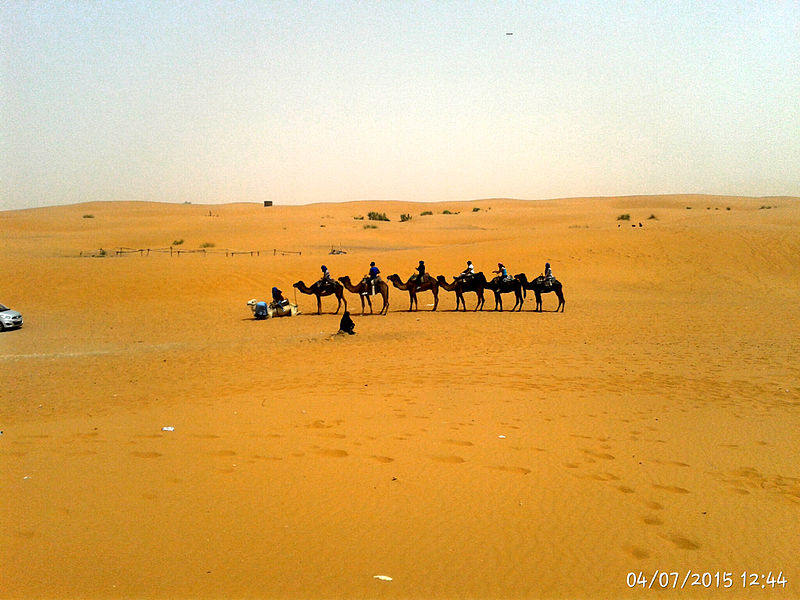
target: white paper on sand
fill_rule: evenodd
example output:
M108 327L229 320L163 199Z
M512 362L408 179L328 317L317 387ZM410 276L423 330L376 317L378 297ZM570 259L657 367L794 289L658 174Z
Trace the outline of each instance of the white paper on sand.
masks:
M375 575L374 578L383 581L392 581L392 578L388 576L384 575Z

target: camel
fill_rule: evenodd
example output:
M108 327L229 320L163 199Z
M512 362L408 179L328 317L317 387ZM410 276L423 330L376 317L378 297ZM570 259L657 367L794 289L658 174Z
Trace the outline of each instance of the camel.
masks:
M559 281L554 279L551 286L545 285L544 277L540 276L528 282L526 275L523 273L515 275L515 279L519 280L525 289L529 289L534 291L536 300L536 306L535 311L542 312L542 302L541 293L555 292L559 302L558 306L554 312L564 312L565 301L562 291L562 285Z
M321 314L321 296L335 295L338 301L338 305L334 314L338 314L343 301L345 310L347 310L347 302L343 295L343 287L341 283L334 281L327 285L322 284L318 281L313 284L309 289L302 280L293 284L293 287L302 293L316 296L318 309L318 314Z
M484 303L484 289L486 285L486 278L482 271L468 279L456 279L451 283L447 283L445 277L441 275L437 277L438 286L447 291L455 291L456 295L456 310L457 312L460 304L466 312L466 307L463 292L475 292L478 298L476 306L474 310L482 310Z
M369 288L366 278L361 280L359 284L354 286L351 282L349 275L337 278L350 293L358 294L361 300L363 317L365 309L364 300L366 299L370 309L370 313L373 314L373 310L371 300L368 294ZM389 306L389 287L387 283L379 279L375 283L375 291L383 297L383 306L379 314L383 315L387 314Z
M272 302L273 303L260 302L255 299L250 299L247 304L253 312L255 320L261 320L266 318L270 318L286 316L294 316L300 314L297 305L286 302L285 304Z
M516 279L508 280L501 282L501 278L498 276L489 281L484 286L494 292L496 304L495 309L502 311L502 293L515 293L515 305L511 310L521 311L525 295L525 289L520 281Z
M408 291L410 299L410 307L408 311L417 310L417 292L429 290L433 292L434 298L434 305L432 310L435 311L438 305L438 293L439 285L438 281L428 274L422 284L418 285L413 277L404 283L397 274L391 274L388 278L397 289Z

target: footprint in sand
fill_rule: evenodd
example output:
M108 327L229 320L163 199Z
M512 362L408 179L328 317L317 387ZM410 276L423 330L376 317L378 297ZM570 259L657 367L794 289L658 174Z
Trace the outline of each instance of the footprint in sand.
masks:
M581 449L581 452L591 457L606 460L615 460L615 456L607 453L598 452L590 449Z
M378 462L383 463L390 463L394 461L394 459L390 457L384 456L374 456L376 455L369 457L372 459Z
M667 486L656 484L651 484L654 488L678 494L688 494L691 492L684 488L676 486Z
M322 456L338 458L341 457L346 457L350 455L347 451L339 449L333 449L321 448L316 450L315 449L315 453Z
M152 452L135 451L131 453L134 457L145 458L155 458L163 456L158 452Z
M679 535L673 534L669 534L667 535L661 535L662 539L672 542L675 546L681 549L690 550L696 550L700 548L699 544L689 539Z
M644 523L648 525L655 526L662 525L663 521L659 517L652 515L647 515L642 518Z
M447 439L449 440L445 440L445 443L453 445L462 446L474 446L473 442L463 440Z
M450 464L460 464L466 462L464 458L459 456L451 455L449 456L431 456L432 460L439 462Z
M492 466L488 468L502 471L525 475L530 474L531 470L523 467L509 466L499 465L501 466Z
M635 493L635 490L627 486L621 485L616 488L621 492L627 494Z
M643 500L643 504L648 508L652 510L663 510L664 506L661 504L657 502L653 501Z
M625 552L626 552L635 558L640 559L645 559L650 557L650 553L646 550L636 546L628 546L624 548Z
M236 455L237 453L235 451L229 450L221 450L219 451L208 453L212 456L227 457L231 457Z

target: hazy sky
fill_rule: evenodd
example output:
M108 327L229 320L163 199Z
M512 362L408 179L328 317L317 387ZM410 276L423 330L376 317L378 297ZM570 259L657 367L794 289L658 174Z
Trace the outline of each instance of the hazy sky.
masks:
M0 209L103 200L220 202L272 200L279 203L381 199L438 201L498 197L533 198L686 192L752 195L800 195L800 1L570 2L176 2L44 2L5 0L0 7Z

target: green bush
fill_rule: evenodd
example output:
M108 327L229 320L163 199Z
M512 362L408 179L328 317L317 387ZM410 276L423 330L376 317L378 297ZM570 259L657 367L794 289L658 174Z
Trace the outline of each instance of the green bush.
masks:
M653 214L651 214L648 218L648 220L658 220L657 217Z
M446 210L443 210L442 214L450 215L453 214L450 210L444 209Z
M410 221L412 218L413 217L409 214L401 214L400 217L400 221L403 222Z
M83 217L85 219L90 219L94 218L94 215L92 214L84 214Z
M377 229L378 227L377 225L371 224L364 224L363 228L366 229Z
M472 212L479 212L481 209L478 207L473 207L472 210Z
M618 216L616 220L619 221L630 221L630 214L625 213Z
M175 246L182 245L184 242L183 238L178 240L173 240L172 244L170 245Z
M428 210L427 211L423 211L421 214L420 212L420 216L425 216L432 215L433 213L432 211Z
M371 210L368 214L368 219L374 221L388 221L390 220L385 213L379 213Z
M359 220L363 221L364 220L364 216L354 216L353 219L355 220Z
M205 242L199 247L204 248L211 248L215 247L215 243L207 242Z

